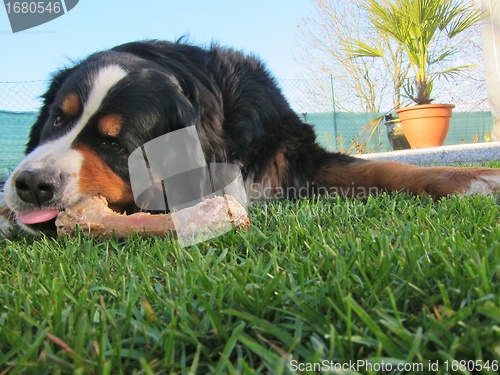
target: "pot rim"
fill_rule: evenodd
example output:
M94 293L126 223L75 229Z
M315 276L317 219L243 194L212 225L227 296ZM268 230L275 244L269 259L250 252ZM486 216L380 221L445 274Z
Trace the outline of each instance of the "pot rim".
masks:
M445 104L447 103L439 104L434 104L430 103L432 104L425 104L410 106L399 108L395 110L398 113L406 111L418 110L419 109L440 108L448 108L452 109L455 108L455 104Z

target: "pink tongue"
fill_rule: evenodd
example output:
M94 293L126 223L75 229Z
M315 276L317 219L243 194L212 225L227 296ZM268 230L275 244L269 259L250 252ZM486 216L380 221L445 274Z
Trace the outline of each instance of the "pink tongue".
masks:
M17 217L20 222L24 224L35 224L45 222L55 218L59 214L59 210L51 209L53 210L44 210L26 213L17 213Z

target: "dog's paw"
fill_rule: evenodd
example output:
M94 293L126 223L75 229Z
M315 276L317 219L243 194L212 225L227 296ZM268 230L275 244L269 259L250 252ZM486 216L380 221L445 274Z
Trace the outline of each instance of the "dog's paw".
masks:
M7 238L11 236L13 229L14 231L14 226L10 221L6 220L2 217L0 217L0 238Z
M464 187L460 193L464 195L495 195L500 193L500 170L490 169L481 169L476 171L478 173L473 173L468 184Z
M8 207L5 203L3 193L4 192L0 191L0 238L9 237L16 226L15 221L15 215Z
M14 216L12 212L5 206L0 206L0 238L5 238L10 237L13 231L16 226L13 219Z

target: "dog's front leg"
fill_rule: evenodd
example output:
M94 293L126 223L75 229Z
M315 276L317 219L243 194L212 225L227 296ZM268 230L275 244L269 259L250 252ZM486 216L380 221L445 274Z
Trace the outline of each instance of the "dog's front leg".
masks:
M332 192L336 192L341 195L355 197L365 197L372 194L377 194L383 191L398 191L410 193L415 195L426 194L436 198L457 194L462 195L480 194L484 195L497 194L500 190L500 169L475 167L464 168L460 167L421 167L395 162L371 161L363 161L359 160L343 165L335 163L324 166L318 175L316 183L319 186L324 186Z

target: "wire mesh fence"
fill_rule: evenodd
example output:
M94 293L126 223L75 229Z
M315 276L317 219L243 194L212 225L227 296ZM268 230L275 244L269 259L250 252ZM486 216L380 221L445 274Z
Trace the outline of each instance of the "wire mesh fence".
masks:
M319 78L293 79L281 79L277 81L293 109L300 115L302 119L315 127L319 142L329 150L351 152L365 152L388 151L391 147L385 135L385 127L381 125L369 140L368 136L367 125L375 118L390 110L390 108L381 108L381 113L369 113L358 111L354 108L348 112L338 110L343 99L347 93L335 92L335 79L329 75ZM42 105L41 96L47 88L48 81L27 81L25 82L0 82L0 179L4 178L17 163L22 159L30 128L36 119L37 111ZM435 96L442 102L450 102L456 105L449 132L444 144L470 143L488 141L493 122L488 108L486 88L483 81L468 80L459 84L447 84L435 89Z
M38 110L42 105L41 97L47 85L47 81L26 81L22 82L0 82L0 182L9 174L12 169L24 156L25 145L27 141L31 125L35 122Z
M47 87L48 81L39 80L37 81L7 82L0 82L0 111L23 112L36 112L42 105L41 96Z

